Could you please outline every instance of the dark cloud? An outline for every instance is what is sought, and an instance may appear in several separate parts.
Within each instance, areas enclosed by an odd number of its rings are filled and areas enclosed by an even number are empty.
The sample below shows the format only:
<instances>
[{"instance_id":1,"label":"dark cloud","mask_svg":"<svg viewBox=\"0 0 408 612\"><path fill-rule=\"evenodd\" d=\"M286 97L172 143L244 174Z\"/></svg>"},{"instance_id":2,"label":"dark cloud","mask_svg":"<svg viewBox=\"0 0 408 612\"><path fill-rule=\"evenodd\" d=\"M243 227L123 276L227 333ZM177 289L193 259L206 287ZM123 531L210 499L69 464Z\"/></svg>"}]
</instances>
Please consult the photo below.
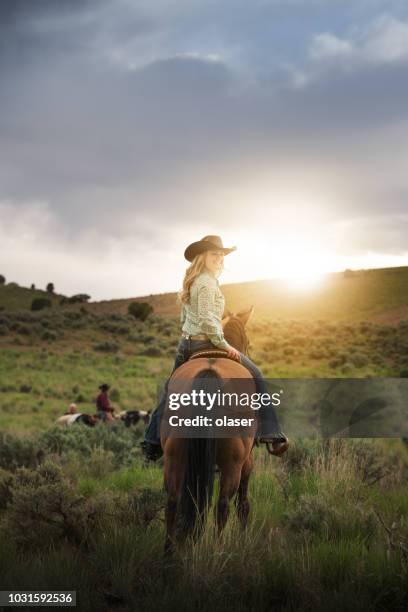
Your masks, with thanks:
<instances>
[{"instance_id":1,"label":"dark cloud","mask_svg":"<svg viewBox=\"0 0 408 612\"><path fill-rule=\"evenodd\" d=\"M84 0L58 0L58 3L53 0L3 0L0 4L0 20L2 27L10 25L22 20L26 20L36 15L62 13L67 11L82 10L91 2Z\"/></svg>"},{"instance_id":2,"label":"dark cloud","mask_svg":"<svg viewBox=\"0 0 408 612\"><path fill-rule=\"evenodd\" d=\"M346 69L336 57L329 63L308 60L308 50L314 35L325 31L336 32L342 39L353 41L353 28L375 17L386 3L367 1L357 9L354 2L266 2L252 3L224 1L156 3L45 1L35 2L0 2L0 108L0 201L11 202L20 216L35 202L45 202L64 238L81 244L82 237L99 230L117 240L150 234L150 244L160 244L163 227L176 235L180 227L205 227L205 217L226 228L232 221L239 228L250 206L252 214L246 224L254 232L286 206L287 212L309 208L317 223L379 215L386 205L394 216L406 210L404 174L394 156L406 157L407 62L380 63L357 61ZM404 237L391 221L384 226L384 239L373 229L377 248L402 250ZM403 5L396 1L386 9L402 19Z\"/></svg>"}]
</instances>

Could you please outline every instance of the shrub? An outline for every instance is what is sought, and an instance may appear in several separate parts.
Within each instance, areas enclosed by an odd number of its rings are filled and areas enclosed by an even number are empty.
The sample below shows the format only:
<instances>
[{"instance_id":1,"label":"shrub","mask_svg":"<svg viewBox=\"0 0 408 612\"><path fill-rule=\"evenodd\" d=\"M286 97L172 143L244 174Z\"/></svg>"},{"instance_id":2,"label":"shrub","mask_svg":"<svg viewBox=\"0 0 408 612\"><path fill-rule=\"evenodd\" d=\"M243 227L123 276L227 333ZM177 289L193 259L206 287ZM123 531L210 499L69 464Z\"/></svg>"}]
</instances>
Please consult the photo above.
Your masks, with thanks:
<instances>
[{"instance_id":1,"label":"shrub","mask_svg":"<svg viewBox=\"0 0 408 612\"><path fill-rule=\"evenodd\" d=\"M57 339L58 335L55 331L51 330L45 330L41 335L41 339L47 341L52 341Z\"/></svg>"},{"instance_id":2,"label":"shrub","mask_svg":"<svg viewBox=\"0 0 408 612\"><path fill-rule=\"evenodd\" d=\"M4 469L0 468L0 511L5 509L12 498L11 489L13 482L14 477L12 473Z\"/></svg>"},{"instance_id":3,"label":"shrub","mask_svg":"<svg viewBox=\"0 0 408 612\"><path fill-rule=\"evenodd\" d=\"M0 285L4 285L6 282L6 277L5 279L4 275L0 275Z\"/></svg>"},{"instance_id":4,"label":"shrub","mask_svg":"<svg viewBox=\"0 0 408 612\"><path fill-rule=\"evenodd\" d=\"M19 467L34 467L39 464L43 457L43 453L40 444L36 441L30 438L18 438L0 431L0 467L9 470L14 470Z\"/></svg>"},{"instance_id":5,"label":"shrub","mask_svg":"<svg viewBox=\"0 0 408 612\"><path fill-rule=\"evenodd\" d=\"M371 539L377 530L377 522L373 513L367 511L353 502L351 511L346 501L341 504L337 503L335 497L330 497L326 494L322 495L315 495L306 493L301 495L295 507L284 514L284 520L289 530L300 532L305 531L318 534L332 540L336 540L340 537L348 535L357 535L361 538Z\"/></svg>"},{"instance_id":6,"label":"shrub","mask_svg":"<svg viewBox=\"0 0 408 612\"><path fill-rule=\"evenodd\" d=\"M54 453L59 455L63 455L69 452L75 452L88 460L91 456L93 447L101 447L108 451L112 451L114 458L113 460L116 468L122 465L132 465L139 452L135 440L142 434L138 431L124 427L122 422L114 424L111 428L107 428L103 423L97 424L94 428L78 427L68 428L64 429L56 427L42 433L38 439L38 443L41 449L46 453Z\"/></svg>"},{"instance_id":7,"label":"shrub","mask_svg":"<svg viewBox=\"0 0 408 612\"><path fill-rule=\"evenodd\" d=\"M132 302L128 307L128 313L135 318L140 320L145 321L149 315L153 313L153 307L149 303L145 302Z\"/></svg>"},{"instance_id":8,"label":"shrub","mask_svg":"<svg viewBox=\"0 0 408 612\"><path fill-rule=\"evenodd\" d=\"M21 393L30 393L32 389L32 385L22 384L19 389Z\"/></svg>"},{"instance_id":9,"label":"shrub","mask_svg":"<svg viewBox=\"0 0 408 612\"><path fill-rule=\"evenodd\" d=\"M162 356L163 354L163 349L160 348L156 346L151 346L146 348L140 353L143 355L154 357Z\"/></svg>"},{"instance_id":10,"label":"shrub","mask_svg":"<svg viewBox=\"0 0 408 612\"><path fill-rule=\"evenodd\" d=\"M9 333L9 329L6 325L2 324L0 324L0 336L4 336L8 334Z\"/></svg>"},{"instance_id":11,"label":"shrub","mask_svg":"<svg viewBox=\"0 0 408 612\"><path fill-rule=\"evenodd\" d=\"M290 472L298 471L303 472L312 462L316 462L318 457L321 455L323 446L321 441L315 441L304 438L299 438L292 446L290 453L286 453L282 458L282 465Z\"/></svg>"},{"instance_id":12,"label":"shrub","mask_svg":"<svg viewBox=\"0 0 408 612\"><path fill-rule=\"evenodd\" d=\"M101 479L105 477L115 469L114 453L110 450L106 450L101 445L92 449L90 458L87 462L87 472L92 478Z\"/></svg>"},{"instance_id":13,"label":"shrub","mask_svg":"<svg viewBox=\"0 0 408 612\"><path fill-rule=\"evenodd\" d=\"M151 334L141 334L139 338L141 342L146 343L154 342L156 340L156 336L155 336Z\"/></svg>"},{"instance_id":14,"label":"shrub","mask_svg":"<svg viewBox=\"0 0 408 612\"><path fill-rule=\"evenodd\" d=\"M102 329L105 331L115 334L121 335L125 335L129 334L130 330L130 328L128 325L124 324L106 321L107 322L101 322L100 327Z\"/></svg>"},{"instance_id":15,"label":"shrub","mask_svg":"<svg viewBox=\"0 0 408 612\"><path fill-rule=\"evenodd\" d=\"M54 289L54 284L50 282L51 283L48 283L46 287L46 291L49 293L53 293L55 288Z\"/></svg>"},{"instance_id":16,"label":"shrub","mask_svg":"<svg viewBox=\"0 0 408 612\"><path fill-rule=\"evenodd\" d=\"M119 313L109 313L109 314L104 316L107 316L105 317L113 321L117 321L126 322L127 320L126 316Z\"/></svg>"},{"instance_id":17,"label":"shrub","mask_svg":"<svg viewBox=\"0 0 408 612\"><path fill-rule=\"evenodd\" d=\"M22 469L17 471L11 490L12 500L9 504L6 519L6 526L18 546L22 549L28 549L37 550L46 548L58 542L67 541L73 543L81 543L87 536L87 516L85 499L76 494L63 475L61 468L52 461L48 460L36 470Z\"/></svg>"},{"instance_id":18,"label":"shrub","mask_svg":"<svg viewBox=\"0 0 408 612\"><path fill-rule=\"evenodd\" d=\"M354 366L359 368L360 367L366 366L369 362L369 361L366 355L359 353L355 353L349 356L349 360Z\"/></svg>"},{"instance_id":19,"label":"shrub","mask_svg":"<svg viewBox=\"0 0 408 612\"><path fill-rule=\"evenodd\" d=\"M94 350L97 351L111 353L115 353L119 350L119 346L117 343L113 342L106 341L104 342L98 343L93 346Z\"/></svg>"},{"instance_id":20,"label":"shrub","mask_svg":"<svg viewBox=\"0 0 408 612\"><path fill-rule=\"evenodd\" d=\"M47 298L35 298L32 300L31 307L31 311L37 311L42 310L46 308L50 308L52 305L51 300Z\"/></svg>"},{"instance_id":21,"label":"shrub","mask_svg":"<svg viewBox=\"0 0 408 612\"><path fill-rule=\"evenodd\" d=\"M330 526L336 519L336 509L329 506L326 500L315 495L309 494L302 494L299 499L295 507L284 513L284 521L289 529L297 532L305 530L315 533L321 533L328 530Z\"/></svg>"},{"instance_id":22,"label":"shrub","mask_svg":"<svg viewBox=\"0 0 408 612\"><path fill-rule=\"evenodd\" d=\"M323 359L326 357L326 353L324 350L314 349L315 350L311 350L309 354L309 358L314 359Z\"/></svg>"},{"instance_id":23,"label":"shrub","mask_svg":"<svg viewBox=\"0 0 408 612\"><path fill-rule=\"evenodd\" d=\"M80 312L76 311L67 311L69 312L64 312L64 320L66 321L77 320L81 319L82 316Z\"/></svg>"},{"instance_id":24,"label":"shrub","mask_svg":"<svg viewBox=\"0 0 408 612\"><path fill-rule=\"evenodd\" d=\"M128 340L131 342L139 342L140 340L140 335L137 333L130 333L128 337Z\"/></svg>"},{"instance_id":25,"label":"shrub","mask_svg":"<svg viewBox=\"0 0 408 612\"><path fill-rule=\"evenodd\" d=\"M68 297L65 296L61 298L60 303L61 305L65 304L82 303L87 303L89 300L91 296L87 294L75 294L74 296Z\"/></svg>"},{"instance_id":26,"label":"shrub","mask_svg":"<svg viewBox=\"0 0 408 612\"><path fill-rule=\"evenodd\" d=\"M382 479L390 474L396 469L396 463L391 453L387 453L386 457L378 452L378 447L374 444L372 440L353 440L353 454L356 471L359 477L365 482L372 484Z\"/></svg>"},{"instance_id":27,"label":"shrub","mask_svg":"<svg viewBox=\"0 0 408 612\"><path fill-rule=\"evenodd\" d=\"M129 503L133 520L132 523L142 528L146 529L162 510L165 505L165 496L163 490L157 491L148 488L144 488L139 491L135 492L130 496Z\"/></svg>"}]
</instances>

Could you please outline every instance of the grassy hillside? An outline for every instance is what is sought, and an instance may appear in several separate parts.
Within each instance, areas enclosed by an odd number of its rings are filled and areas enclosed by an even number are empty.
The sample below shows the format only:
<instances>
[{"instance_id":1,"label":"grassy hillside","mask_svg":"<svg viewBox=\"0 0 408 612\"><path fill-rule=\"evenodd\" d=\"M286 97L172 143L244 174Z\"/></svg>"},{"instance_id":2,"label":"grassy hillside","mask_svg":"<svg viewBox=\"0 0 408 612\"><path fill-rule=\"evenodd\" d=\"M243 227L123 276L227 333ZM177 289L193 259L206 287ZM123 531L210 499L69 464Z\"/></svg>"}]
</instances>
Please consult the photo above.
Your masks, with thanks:
<instances>
[{"instance_id":1,"label":"grassy hillside","mask_svg":"<svg viewBox=\"0 0 408 612\"><path fill-rule=\"evenodd\" d=\"M76 401L82 411L93 412L95 396L101 383L106 381L113 386L113 402L119 410L136 408L149 409L154 407L157 384L166 377L172 366L180 331L174 293L147 297L155 309L155 314L145 322L137 321L126 313L130 300L109 301L82 305L58 306L36 313L21 309L36 292L19 287L7 285L0 288L4 300L6 295L14 308L0 313L0 429L23 433L48 427L58 415L62 414L70 402ZM268 377L331 377L408 376L408 267L357 273L349 278L337 274L329 276L318 290L303 294L291 292L276 282L264 281L224 286L228 306L232 310L255 303L255 313L247 328L251 344L250 355Z\"/></svg>"},{"instance_id":2,"label":"grassy hillside","mask_svg":"<svg viewBox=\"0 0 408 612\"><path fill-rule=\"evenodd\" d=\"M23 311L0 314L0 429L24 433L49 427L57 416L63 413L71 401L77 402L81 411L94 412L94 398L102 381L112 385L112 400L117 410L154 408L157 386L171 370L180 333L178 319L154 315L144 322L138 321L128 315L106 314L58 309L34 313ZM251 343L250 355L268 377L333 377L408 376L408 321L402 321L396 326L370 322L335 322L316 319L304 320L260 320L255 316L248 326L248 335Z\"/></svg>"},{"instance_id":3,"label":"grassy hillside","mask_svg":"<svg viewBox=\"0 0 408 612\"><path fill-rule=\"evenodd\" d=\"M408 318L408 266L382 269L354 271L349 277L341 273L328 274L318 286L305 289L290 288L286 283L280 280L265 280L221 285L226 301L227 308L237 312L254 304L256 316L265 319L301 319L322 318L334 320L348 320L353 321L371 319L389 323L393 323ZM88 310L97 314L116 313L126 315L129 304L133 301L147 301L154 307L154 314L177 317L180 309L177 299L177 294L174 292L123 299L91 302L85 306ZM0 309L9 311L29 308L34 297L50 297L46 292L29 290L11 283L0 287ZM63 307L78 311L82 306L78 304ZM59 303L60 296L51 296L55 306Z\"/></svg>"},{"instance_id":4,"label":"grassy hillside","mask_svg":"<svg viewBox=\"0 0 408 612\"><path fill-rule=\"evenodd\" d=\"M240 532L232 503L231 519L222 538L216 535L212 513L201 541L188 544L177 553L170 568L162 563L165 497L162 486L162 462L146 468L139 453L142 425L127 430L120 421L111 428L99 423L94 429L78 426L64 430L52 427L55 419L75 400L81 412L94 413L97 390L102 381L111 384L111 400L116 409L154 409L158 384L170 373L180 332L174 293L148 297L156 312L143 323L126 314L129 300L59 307L34 313L24 309L24 290L16 288L9 310L0 313L0 549L0 572L4 589L78 590L78 610L206 610L327 610L328 602L333 610L403 610L407 608L408 550L407 510L408 452L402 440L291 440L291 447L281 460L269 457L263 448L255 449L255 465L249 491L252 508L247 533ZM224 286L228 307L234 310L255 304L256 312L247 329L251 344L250 355L268 377L408 377L407 268L360 273L348 278L333 274L317 291L297 294L270 280Z\"/></svg>"},{"instance_id":5,"label":"grassy hillside","mask_svg":"<svg viewBox=\"0 0 408 612\"><path fill-rule=\"evenodd\" d=\"M53 293L37 289L33 290L25 287L20 286L13 282L11 282L4 285L0 285L0 311L13 311L23 309L30 310L33 299L38 298L46 298L52 301L53 306L58 306L60 300L63 296L59 294Z\"/></svg>"},{"instance_id":6,"label":"grassy hillside","mask_svg":"<svg viewBox=\"0 0 408 612\"><path fill-rule=\"evenodd\" d=\"M408 318L408 267L356 271L350 277L340 273L327 275L318 286L308 289L291 288L281 280L267 280L221 285L226 301L226 306L232 311L238 311L254 305L256 316L265 319L301 319L322 318L334 320L345 320L354 321L370 319L393 323ZM176 293L167 293L120 300L104 301L89 304L93 311L99 313L116 312L126 314L129 303L136 300L149 302L154 308L156 314L168 316L178 316L179 310Z\"/></svg>"}]
</instances>

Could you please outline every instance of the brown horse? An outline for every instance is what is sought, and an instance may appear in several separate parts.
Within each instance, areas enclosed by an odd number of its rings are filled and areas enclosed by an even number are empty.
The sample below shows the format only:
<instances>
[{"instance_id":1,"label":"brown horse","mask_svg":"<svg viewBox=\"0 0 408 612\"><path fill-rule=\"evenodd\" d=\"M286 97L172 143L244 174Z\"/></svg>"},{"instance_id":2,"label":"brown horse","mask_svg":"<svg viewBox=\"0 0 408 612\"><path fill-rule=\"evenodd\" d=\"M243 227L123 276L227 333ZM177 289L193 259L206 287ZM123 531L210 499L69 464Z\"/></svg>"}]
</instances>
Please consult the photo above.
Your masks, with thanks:
<instances>
[{"instance_id":1,"label":"brown horse","mask_svg":"<svg viewBox=\"0 0 408 612\"><path fill-rule=\"evenodd\" d=\"M215 463L218 467L220 474L219 496L216 511L216 521L220 533L228 520L230 502L234 496L238 518L242 527L246 528L250 507L248 496L248 485L253 466L253 457L252 452L256 431L243 437L184 439L169 436L162 430L161 443L164 453L164 483L167 494L165 551L169 552L175 540L184 538L188 534L197 535L203 526L207 509L211 502L214 479ZM238 362L225 358L225 353L215 351L211 356L205 351L194 356L173 373L170 382L207 378L216 380L225 379L247 379L246 384L255 392L255 383L250 372ZM230 314L223 320L224 336L229 343L242 353L247 354L249 343L246 333L245 327L253 311L253 306L250 310L234 315ZM288 448L276 445L271 454L281 455ZM177 519L181 519L181 528L179 528Z\"/></svg>"}]
</instances>

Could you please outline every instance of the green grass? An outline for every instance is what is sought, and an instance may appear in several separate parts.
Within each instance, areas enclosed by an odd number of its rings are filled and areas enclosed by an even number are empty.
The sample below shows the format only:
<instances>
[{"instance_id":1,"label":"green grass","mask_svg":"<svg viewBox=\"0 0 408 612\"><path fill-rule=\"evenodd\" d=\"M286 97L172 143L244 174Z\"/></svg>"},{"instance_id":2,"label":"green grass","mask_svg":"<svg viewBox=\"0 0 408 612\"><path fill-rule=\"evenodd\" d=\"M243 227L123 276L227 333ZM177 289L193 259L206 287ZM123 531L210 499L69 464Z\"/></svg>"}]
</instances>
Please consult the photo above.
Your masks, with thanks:
<instances>
[{"instance_id":1,"label":"green grass","mask_svg":"<svg viewBox=\"0 0 408 612\"><path fill-rule=\"evenodd\" d=\"M24 434L45 429L75 401L82 412L94 412L99 385L104 382L111 384L111 401L117 410L141 409L148 410L155 406L158 385L165 380L172 368L179 335L178 322L172 318L151 317L144 324L122 314L100 315L63 311L32 313L20 311L13 313L0 313L0 325L5 326L5 333L0 336L0 430L17 431ZM266 378L363 377L406 376L408 372L408 325L405 320L394 326L365 322L352 323L317 320L262 321L254 319L248 326L248 335L251 341L250 356L261 369ZM147 347L157 348L158 356L143 355ZM44 330L51 331L57 336L52 340L44 339ZM98 350L99 345L115 346L114 352Z\"/></svg>"},{"instance_id":2,"label":"green grass","mask_svg":"<svg viewBox=\"0 0 408 612\"><path fill-rule=\"evenodd\" d=\"M232 505L230 520L222 537L217 536L212 512L201 540L178 550L170 566L163 563L164 517L161 463L145 468L138 447L143 427L128 430L121 425L113 431L100 425L95 428L52 429L53 421L75 400L81 411L92 413L99 383L110 383L112 402L117 410L154 408L157 384L170 373L179 336L178 320L173 317L152 316L144 324L126 316L126 301L86 305L87 313L73 307L32 314L24 310L16 291L14 301L8 301L9 312L0 312L0 571L3 589L78 590L78 610L227 610L388 610L404 610L407 604L407 559L400 544L408 545L408 456L406 446L399 440L334 440L326 444L306 439L293 440L289 452L280 460L268 456L263 449L255 449L255 467L250 483L251 516L247 532L241 533ZM227 304L234 309L255 302L258 314L248 326L252 357L267 377L326 377L407 376L408 364L408 325L393 309L403 313L408 300L407 268L369 272L347 279L339 274L315 293L301 297L269 281L226 287ZM27 465L33 483L48 459L62 472L56 482L43 484L40 497L37 486L21 484L15 497L7 497L8 478L15 478L18 466ZM35 514L42 503L54 503L56 493L72 505L83 539L73 537L72 529L61 532L61 516L50 511L45 520ZM171 315L170 295L153 296L161 310ZM156 357L143 354L152 344L160 350ZM56 516L57 526L46 522ZM0 287L0 302L7 287ZM391 539L379 516L392 534Z\"/></svg>"},{"instance_id":3,"label":"green grass","mask_svg":"<svg viewBox=\"0 0 408 612\"><path fill-rule=\"evenodd\" d=\"M124 469L109 475L104 478L97 478L90 476L82 477L78 479L78 488L81 494L90 496L102 491L107 490L126 493L138 488L147 487L157 490L162 486L162 475L160 469L153 467L143 467L139 464L135 464L132 468Z\"/></svg>"},{"instance_id":4,"label":"green grass","mask_svg":"<svg viewBox=\"0 0 408 612\"><path fill-rule=\"evenodd\" d=\"M48 293L47 291L38 289L32 290L28 288L20 286L12 282L4 285L0 285L0 306L1 310L12 311L23 309L27 309L30 310L33 299L38 298L45 298L50 299L54 307L58 306L60 299L64 296L54 293Z\"/></svg>"},{"instance_id":5,"label":"green grass","mask_svg":"<svg viewBox=\"0 0 408 612\"><path fill-rule=\"evenodd\" d=\"M217 535L212 511L209 516L202 538L194 543L189 541L176 552L170 564L163 559L164 523L162 488L162 471L160 463L146 469L137 456L130 466L106 465L110 452L96 447L85 461L82 431L59 433L71 443L58 455L53 455L53 466L61 465L62 472L55 472L47 486L42 483L42 498L55 499L55 487L61 478L65 484L60 495L80 495L76 505L79 523L85 519L89 525L85 541L49 534L47 524L35 518L35 490L30 489L26 475L25 494L0 511L0 543L3 552L0 562L3 589L77 589L79 610L109 609L107 598L113 597L121 610L145 609L196 610L327 610L327 601L334 610L402 609L406 600L407 562L397 542L407 542L406 507L407 471L386 470L395 467L395 452L407 466L407 451L403 445L394 441L333 441L325 448L317 442L293 441L293 448L299 459L296 469L289 456L280 460L267 456L260 448L255 451L255 467L250 482L251 515L247 531L241 532L232 503L229 521L222 536ZM364 446L365 465L377 459L384 468L384 478L372 485L365 481L361 469L361 451ZM23 502L30 507L37 531L46 530L34 549L28 544L34 536L27 529ZM396 546L390 546L387 533L373 511L378 510L387 526L393 525ZM125 444L128 432L123 431L118 440ZM101 427L99 434L101 441L109 442ZM20 547L21 537L27 545Z\"/></svg>"}]
</instances>

